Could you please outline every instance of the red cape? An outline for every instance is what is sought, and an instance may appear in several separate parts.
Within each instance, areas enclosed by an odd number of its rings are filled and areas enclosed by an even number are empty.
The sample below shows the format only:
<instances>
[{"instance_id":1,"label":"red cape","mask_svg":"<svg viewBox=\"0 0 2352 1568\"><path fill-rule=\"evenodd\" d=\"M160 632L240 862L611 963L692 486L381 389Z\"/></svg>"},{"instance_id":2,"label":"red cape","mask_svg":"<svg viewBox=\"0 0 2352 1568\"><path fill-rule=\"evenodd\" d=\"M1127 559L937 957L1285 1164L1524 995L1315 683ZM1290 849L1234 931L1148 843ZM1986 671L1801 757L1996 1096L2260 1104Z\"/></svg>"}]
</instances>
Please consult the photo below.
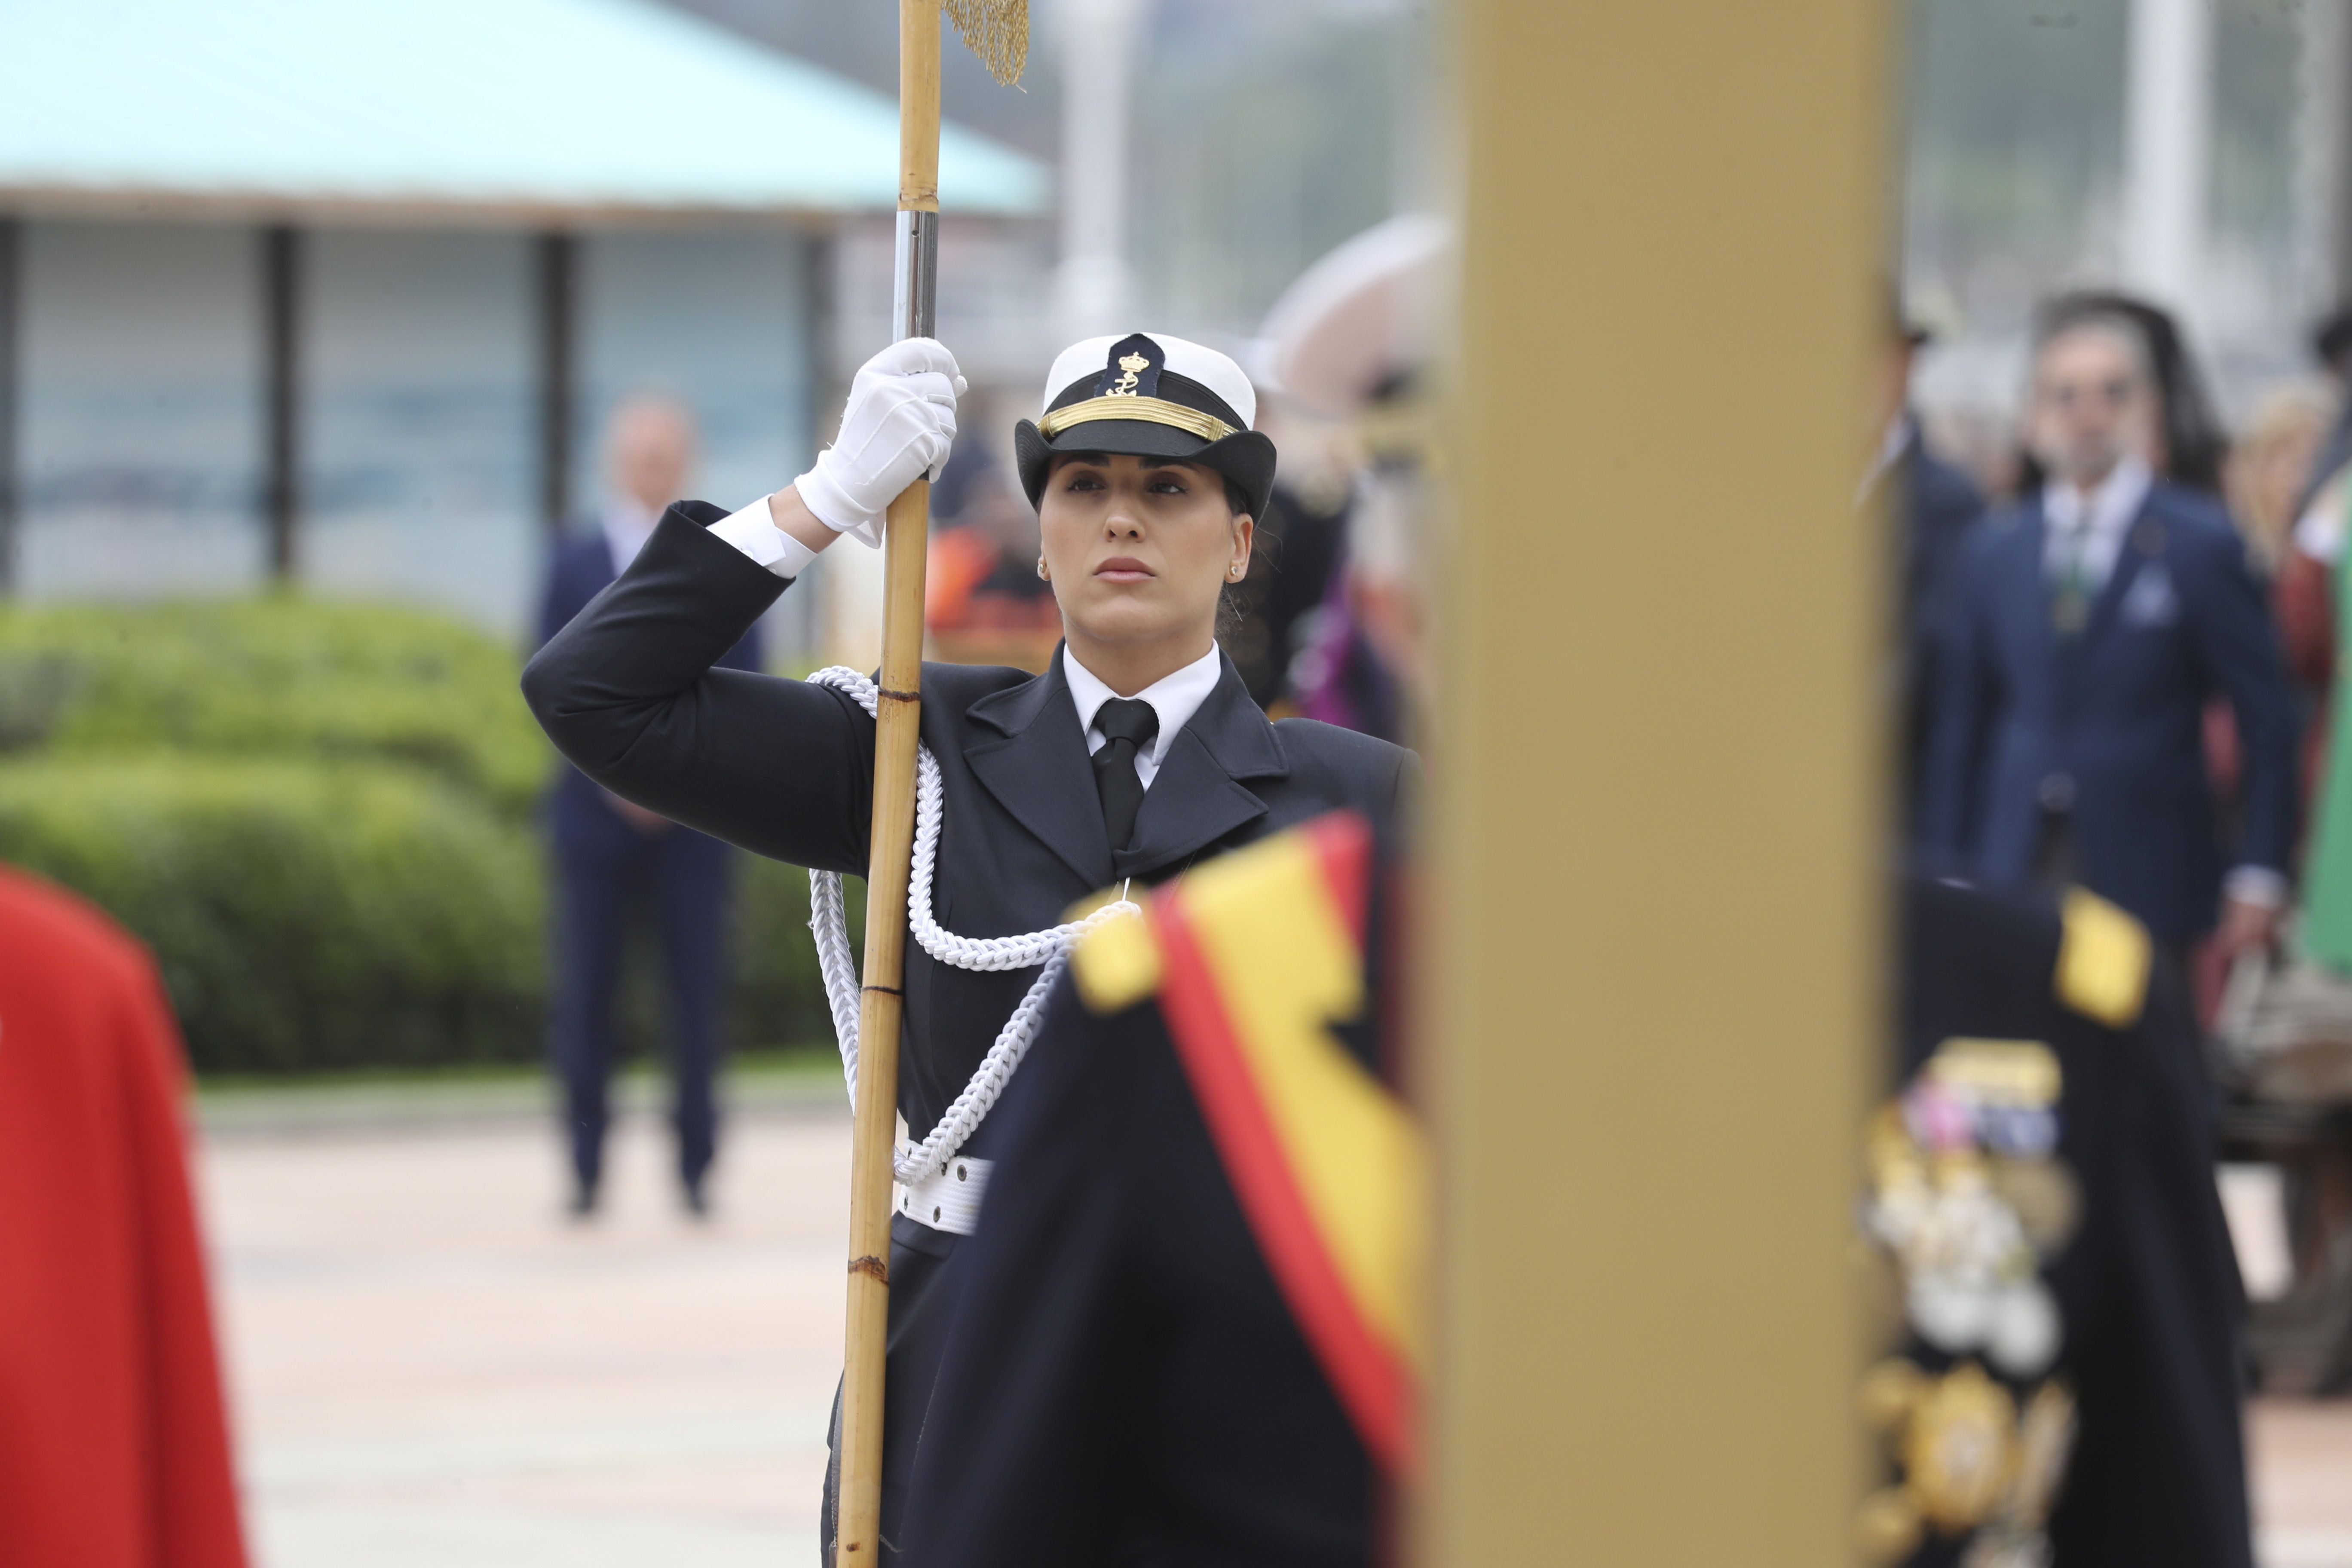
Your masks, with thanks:
<instances>
[{"instance_id":1,"label":"red cape","mask_svg":"<svg viewBox=\"0 0 2352 1568\"><path fill-rule=\"evenodd\" d=\"M100 912L44 882L0 869L0 1563L83 1568L244 1568L242 1542L200 1241L189 1189L181 1109L186 1087L181 1040L147 952Z\"/></svg>"}]
</instances>

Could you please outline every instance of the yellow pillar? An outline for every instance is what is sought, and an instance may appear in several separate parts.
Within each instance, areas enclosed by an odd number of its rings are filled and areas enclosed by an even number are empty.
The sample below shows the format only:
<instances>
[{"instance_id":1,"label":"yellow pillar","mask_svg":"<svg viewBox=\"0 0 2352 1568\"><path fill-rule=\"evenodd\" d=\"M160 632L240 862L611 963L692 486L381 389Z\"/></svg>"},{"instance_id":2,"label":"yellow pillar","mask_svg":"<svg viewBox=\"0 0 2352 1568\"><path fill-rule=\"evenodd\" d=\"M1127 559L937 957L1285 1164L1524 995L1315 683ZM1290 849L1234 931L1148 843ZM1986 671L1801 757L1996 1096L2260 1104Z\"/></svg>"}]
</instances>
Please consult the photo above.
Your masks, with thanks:
<instances>
[{"instance_id":1,"label":"yellow pillar","mask_svg":"<svg viewBox=\"0 0 2352 1568\"><path fill-rule=\"evenodd\" d=\"M1448 1564L1828 1564L1845 1561L1861 1448L1851 1414L1858 1327L1850 1263L1853 1149L1878 1003L1880 793L1874 702L1880 563L1875 530L1857 514L1866 368L1876 328L1885 8L1864 0L1705 6L1463 0L1456 12L1469 182L1454 454L1460 545L1445 605L1444 728L1435 745L1438 981L1433 1005L1444 1228L1434 1467L1423 1560Z\"/></svg>"}]
</instances>

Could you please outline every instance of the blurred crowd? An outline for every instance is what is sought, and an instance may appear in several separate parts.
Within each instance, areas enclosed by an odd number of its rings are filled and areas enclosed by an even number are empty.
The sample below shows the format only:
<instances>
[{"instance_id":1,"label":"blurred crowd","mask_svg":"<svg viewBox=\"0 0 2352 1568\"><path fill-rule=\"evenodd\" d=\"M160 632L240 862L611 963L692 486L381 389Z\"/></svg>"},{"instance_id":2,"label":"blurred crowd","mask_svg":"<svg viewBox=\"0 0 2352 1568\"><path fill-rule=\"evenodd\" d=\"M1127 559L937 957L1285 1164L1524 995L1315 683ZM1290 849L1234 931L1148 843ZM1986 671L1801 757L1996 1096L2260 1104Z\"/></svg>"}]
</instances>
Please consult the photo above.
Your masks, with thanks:
<instances>
[{"instance_id":1,"label":"blurred crowd","mask_svg":"<svg viewBox=\"0 0 2352 1568\"><path fill-rule=\"evenodd\" d=\"M2282 1173L2282 1201L2241 1231L2241 1250L2276 1254L2276 1268L2249 1268L2254 1357L2273 1386L2326 1388L2352 1375L2352 1153L2342 1117L2352 1092L2352 767L2341 754L2339 605L2352 476L2352 421L2346 396L2352 310L2315 326L2312 373L2263 391L2237 431L2226 428L2181 329L2162 308L2120 293L2084 290L2047 300L2037 313L2021 416L2006 443L1979 443L1958 463L1938 455L1907 399L1910 369L1927 334L1890 316L1876 459L1862 489L1895 529L1899 819L1907 856L1925 873L1990 889L2084 887L2135 915L2189 987L2225 1106L2221 1154Z\"/></svg>"},{"instance_id":2,"label":"blurred crowd","mask_svg":"<svg viewBox=\"0 0 2352 1568\"><path fill-rule=\"evenodd\" d=\"M2336 848L2320 831L2335 658L2334 598L2352 433L2342 410L2352 311L2333 316L2313 332L2314 372L2264 391L2239 432L2226 430L2179 324L2160 307L2123 294L2086 290L2048 300L2038 314L2024 405L2012 437L1945 458L1906 398L1913 360L1929 338L1900 319L1890 321L1878 453L1864 493L1895 513L1901 680L1900 802L1909 847L1933 868L2003 883L2071 872L2137 914L2196 965L2209 1017L2229 961L2277 934L2303 873Z\"/></svg>"}]
</instances>

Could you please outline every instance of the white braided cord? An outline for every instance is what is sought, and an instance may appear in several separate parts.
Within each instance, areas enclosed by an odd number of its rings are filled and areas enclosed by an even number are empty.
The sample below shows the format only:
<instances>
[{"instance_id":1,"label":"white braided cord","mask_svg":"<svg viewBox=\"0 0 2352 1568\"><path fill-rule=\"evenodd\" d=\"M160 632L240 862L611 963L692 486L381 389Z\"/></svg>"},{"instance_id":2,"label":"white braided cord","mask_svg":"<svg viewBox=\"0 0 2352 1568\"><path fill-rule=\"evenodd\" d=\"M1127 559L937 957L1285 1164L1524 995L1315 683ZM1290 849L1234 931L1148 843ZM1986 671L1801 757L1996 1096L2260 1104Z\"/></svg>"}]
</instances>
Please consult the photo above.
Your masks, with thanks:
<instances>
[{"instance_id":1,"label":"white braided cord","mask_svg":"<svg viewBox=\"0 0 2352 1568\"><path fill-rule=\"evenodd\" d=\"M993 1107L1034 1038L1047 995L1079 937L1105 921L1142 912L1125 898L1105 904L1084 919L1020 936L968 938L944 930L932 912L932 892L944 811L940 769L928 747L919 747L916 824L908 893L909 931L933 960L969 972L996 973L1044 966L963 1089L922 1142L894 1153L894 1171L900 1183L911 1183L951 1159ZM811 869L811 925L853 1106L856 1089L861 987L849 942L842 874ZM873 715L878 709L878 688L872 679L837 665L812 673L808 681L845 692Z\"/></svg>"}]
</instances>

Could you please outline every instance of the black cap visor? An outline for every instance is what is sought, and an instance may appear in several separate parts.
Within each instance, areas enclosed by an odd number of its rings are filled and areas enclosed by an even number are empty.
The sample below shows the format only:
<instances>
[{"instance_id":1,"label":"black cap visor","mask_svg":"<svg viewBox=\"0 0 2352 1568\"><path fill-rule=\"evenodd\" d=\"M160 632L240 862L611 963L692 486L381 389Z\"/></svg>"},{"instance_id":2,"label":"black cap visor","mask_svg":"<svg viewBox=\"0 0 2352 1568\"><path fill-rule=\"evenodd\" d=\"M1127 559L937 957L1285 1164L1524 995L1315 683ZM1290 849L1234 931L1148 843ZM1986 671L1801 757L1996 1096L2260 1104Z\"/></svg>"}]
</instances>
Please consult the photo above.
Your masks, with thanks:
<instances>
[{"instance_id":1,"label":"black cap visor","mask_svg":"<svg viewBox=\"0 0 2352 1568\"><path fill-rule=\"evenodd\" d=\"M1181 461L1203 466L1234 481L1242 492L1251 516L1263 517L1275 475L1276 452L1270 438L1259 431L1243 430L1211 442L1177 426L1144 420L1100 419L1072 426L1048 438L1033 420L1020 421L1015 431L1015 458L1024 490L1034 506L1041 504L1044 485L1055 457L1063 454L1123 455Z\"/></svg>"}]
</instances>

